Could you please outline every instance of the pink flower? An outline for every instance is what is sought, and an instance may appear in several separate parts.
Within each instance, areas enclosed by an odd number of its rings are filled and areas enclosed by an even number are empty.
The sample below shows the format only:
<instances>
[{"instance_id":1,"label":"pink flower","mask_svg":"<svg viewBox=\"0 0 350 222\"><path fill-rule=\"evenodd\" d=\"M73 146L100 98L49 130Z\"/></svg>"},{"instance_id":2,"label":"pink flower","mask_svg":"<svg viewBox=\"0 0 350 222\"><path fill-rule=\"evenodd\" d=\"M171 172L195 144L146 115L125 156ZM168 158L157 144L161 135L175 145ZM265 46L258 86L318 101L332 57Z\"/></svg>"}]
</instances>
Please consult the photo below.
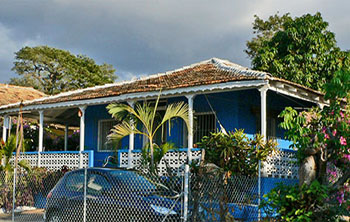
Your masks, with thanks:
<instances>
[{"instance_id":1,"label":"pink flower","mask_svg":"<svg viewBox=\"0 0 350 222\"><path fill-rule=\"evenodd\" d=\"M337 130L335 129L332 133L333 136L336 136Z\"/></svg>"},{"instance_id":2,"label":"pink flower","mask_svg":"<svg viewBox=\"0 0 350 222\"><path fill-rule=\"evenodd\" d=\"M346 139L342 136L340 138L340 144L343 145L347 145Z\"/></svg>"},{"instance_id":3,"label":"pink flower","mask_svg":"<svg viewBox=\"0 0 350 222\"><path fill-rule=\"evenodd\" d=\"M330 136L327 134L325 134L325 138L328 139L330 139Z\"/></svg>"},{"instance_id":4,"label":"pink flower","mask_svg":"<svg viewBox=\"0 0 350 222\"><path fill-rule=\"evenodd\" d=\"M344 117L344 115L342 111L340 111L340 115L343 119Z\"/></svg>"},{"instance_id":5,"label":"pink flower","mask_svg":"<svg viewBox=\"0 0 350 222\"><path fill-rule=\"evenodd\" d=\"M343 157L349 161L350 163L350 154L343 154Z\"/></svg>"},{"instance_id":6,"label":"pink flower","mask_svg":"<svg viewBox=\"0 0 350 222\"><path fill-rule=\"evenodd\" d=\"M336 198L340 205L341 204L345 202L344 197L344 191L340 191L339 193L338 191L338 196Z\"/></svg>"}]
</instances>

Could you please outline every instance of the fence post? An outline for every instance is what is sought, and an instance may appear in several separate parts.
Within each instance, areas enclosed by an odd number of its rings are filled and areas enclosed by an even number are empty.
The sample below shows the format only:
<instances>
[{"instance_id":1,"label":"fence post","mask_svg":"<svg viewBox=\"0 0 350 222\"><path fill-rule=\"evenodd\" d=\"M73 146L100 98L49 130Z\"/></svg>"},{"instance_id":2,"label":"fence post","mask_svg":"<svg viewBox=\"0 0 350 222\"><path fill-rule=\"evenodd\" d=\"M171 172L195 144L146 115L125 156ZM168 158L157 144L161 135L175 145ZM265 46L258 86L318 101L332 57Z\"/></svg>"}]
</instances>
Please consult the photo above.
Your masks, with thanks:
<instances>
[{"instance_id":1,"label":"fence post","mask_svg":"<svg viewBox=\"0 0 350 222\"><path fill-rule=\"evenodd\" d=\"M86 222L86 217L87 211L86 213L87 207L86 208L87 192L87 168L84 168L84 195L83 200L84 198L83 209L83 222Z\"/></svg>"},{"instance_id":2,"label":"fence post","mask_svg":"<svg viewBox=\"0 0 350 222\"><path fill-rule=\"evenodd\" d=\"M183 221L186 222L187 222L188 216L188 202L189 186L189 165L187 164L185 165L184 178L184 215L183 213L184 218Z\"/></svg>"},{"instance_id":3,"label":"fence post","mask_svg":"<svg viewBox=\"0 0 350 222\"><path fill-rule=\"evenodd\" d=\"M16 181L17 169L15 166L14 170L13 185L13 195L12 199L13 197L12 210L12 222L16 221L15 220L15 213L14 215L15 207L15 201L16 185Z\"/></svg>"},{"instance_id":4,"label":"fence post","mask_svg":"<svg viewBox=\"0 0 350 222\"><path fill-rule=\"evenodd\" d=\"M258 171L259 169L258 178L258 197L259 195L258 202L258 221L261 221L261 211L260 207L261 201L261 162L259 159Z\"/></svg>"}]
</instances>

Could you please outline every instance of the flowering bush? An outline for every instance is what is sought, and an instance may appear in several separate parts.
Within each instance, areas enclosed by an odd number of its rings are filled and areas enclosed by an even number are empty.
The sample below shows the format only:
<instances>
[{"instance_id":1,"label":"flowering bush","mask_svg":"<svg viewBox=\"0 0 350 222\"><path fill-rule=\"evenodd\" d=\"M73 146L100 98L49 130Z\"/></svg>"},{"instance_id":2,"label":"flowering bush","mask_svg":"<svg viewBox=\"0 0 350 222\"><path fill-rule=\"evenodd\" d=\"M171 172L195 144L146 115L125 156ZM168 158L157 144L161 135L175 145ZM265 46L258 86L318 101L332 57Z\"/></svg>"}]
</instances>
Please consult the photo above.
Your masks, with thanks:
<instances>
[{"instance_id":1,"label":"flowering bush","mask_svg":"<svg viewBox=\"0 0 350 222\"><path fill-rule=\"evenodd\" d=\"M349 100L350 84L350 72L338 72L331 82L325 85L325 89L326 93L325 98L330 100L330 105L322 109L318 108L314 108L300 113L290 107L286 108L279 116L285 119L281 126L287 130L286 135L288 139L292 141L297 150L297 157L300 165L299 174L300 183L299 184L300 189L304 189L310 193L310 186L316 182L321 186L327 188L327 196L310 211L308 216L302 212L306 209L306 205L299 205L299 211L295 211L294 214L301 213L310 219L319 221L316 215L329 215L328 219L322 218L322 221L333 221L335 216L342 217L340 216L349 215L350 203L350 108ZM302 201L307 201L301 190L298 190L298 198ZM277 211L282 218L287 215L282 211ZM331 211L336 215L329 214ZM302 221L312 221L306 219ZM289 195L285 193L282 195Z\"/></svg>"},{"instance_id":2,"label":"flowering bush","mask_svg":"<svg viewBox=\"0 0 350 222\"><path fill-rule=\"evenodd\" d=\"M35 200L35 196L40 193L45 197L48 193L55 185L59 180L68 170L65 166L61 170L55 171L49 171L43 168L34 168L30 171L21 171L17 174L16 185L16 199L15 206L34 206ZM5 172L0 172L0 209L3 208L7 211L11 211L12 207L13 183L13 173L9 175L5 183Z\"/></svg>"}]
</instances>

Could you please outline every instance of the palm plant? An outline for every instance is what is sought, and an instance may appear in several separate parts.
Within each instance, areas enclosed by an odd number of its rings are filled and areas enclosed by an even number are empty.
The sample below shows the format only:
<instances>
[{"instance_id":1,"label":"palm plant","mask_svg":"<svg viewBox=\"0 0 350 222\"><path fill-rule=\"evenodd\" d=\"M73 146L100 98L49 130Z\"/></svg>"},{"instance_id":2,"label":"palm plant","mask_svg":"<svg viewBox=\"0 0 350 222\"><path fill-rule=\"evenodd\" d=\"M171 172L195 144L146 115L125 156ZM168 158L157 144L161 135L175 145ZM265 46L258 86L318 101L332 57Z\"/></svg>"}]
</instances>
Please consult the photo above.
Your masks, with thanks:
<instances>
[{"instance_id":1,"label":"palm plant","mask_svg":"<svg viewBox=\"0 0 350 222\"><path fill-rule=\"evenodd\" d=\"M8 176L12 171L13 173L14 168L13 164L11 162L12 156L13 158L13 153L16 152L16 136L12 135L8 138L7 142L5 142L2 140L1 139L0 148L0 160L3 160L3 164L1 165L0 166L0 173L1 171L5 172L5 180L7 180ZM26 160L22 160L18 162L18 165L26 170L30 170L30 166L28 162Z\"/></svg>"},{"instance_id":2,"label":"palm plant","mask_svg":"<svg viewBox=\"0 0 350 222\"><path fill-rule=\"evenodd\" d=\"M171 120L174 118L181 118L185 122L187 129L189 125L188 116L188 105L183 102L174 103L168 105L164 115L158 125L155 120L157 115L157 109L160 96L159 95L154 106L146 101L142 104L137 103L133 109L130 105L122 104L111 104L107 106L109 113L116 119L121 123L117 125L111 130L112 132L109 136L110 139L115 139L119 140L133 133L143 135L147 137L149 142L151 159L151 166L154 167L154 139L157 132L164 125L168 122L169 126L169 135L171 128ZM138 129L143 127L144 132ZM142 127L136 127L140 125Z\"/></svg>"}]
</instances>

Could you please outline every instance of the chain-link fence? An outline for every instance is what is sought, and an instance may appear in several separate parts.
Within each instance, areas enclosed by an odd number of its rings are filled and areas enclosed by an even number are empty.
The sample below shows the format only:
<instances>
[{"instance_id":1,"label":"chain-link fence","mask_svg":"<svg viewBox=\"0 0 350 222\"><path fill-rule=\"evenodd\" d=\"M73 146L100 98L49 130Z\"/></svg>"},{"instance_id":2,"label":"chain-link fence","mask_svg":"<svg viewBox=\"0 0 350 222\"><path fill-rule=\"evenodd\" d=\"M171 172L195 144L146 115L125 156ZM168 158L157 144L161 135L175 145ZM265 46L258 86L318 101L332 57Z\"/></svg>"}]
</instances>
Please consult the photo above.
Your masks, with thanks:
<instances>
[{"instance_id":1,"label":"chain-link fence","mask_svg":"<svg viewBox=\"0 0 350 222\"><path fill-rule=\"evenodd\" d=\"M96 221L143 221L188 221L192 222L207 221L258 221L261 214L263 218L264 212L260 212L258 207L259 199L258 177L236 176L210 169L206 172L193 170L189 173L187 165L185 172L160 176L153 174L148 171L101 168L92 168L69 171L65 169L58 171L50 171L40 168L33 169L29 171L19 171L15 179L13 172L0 172L0 221L52 221L79 221L83 222ZM275 184L268 185L267 178L261 182L262 187L267 186L271 187Z\"/></svg>"},{"instance_id":2,"label":"chain-link fence","mask_svg":"<svg viewBox=\"0 0 350 222\"><path fill-rule=\"evenodd\" d=\"M223 221L227 222L232 221L258 221L259 214L258 203L258 178L254 177L233 176L217 172L213 173L194 174L191 178L190 201L191 199L190 205L191 213L190 220L195 222L200 221Z\"/></svg>"},{"instance_id":3,"label":"chain-link fence","mask_svg":"<svg viewBox=\"0 0 350 222\"><path fill-rule=\"evenodd\" d=\"M0 177L1 192L0 201L1 210L0 215L0 221L80 221L84 222L107 221L146 221L183 221L184 209L184 183L184 176L159 176L149 173L145 174L138 171L134 171L118 169L100 168L90 168L71 171L66 173L61 171L50 172L45 170L39 173L40 169L35 169L31 172L23 171L17 173L15 179L13 172L1 172ZM16 182L14 187L13 184L14 178Z\"/></svg>"}]
</instances>

